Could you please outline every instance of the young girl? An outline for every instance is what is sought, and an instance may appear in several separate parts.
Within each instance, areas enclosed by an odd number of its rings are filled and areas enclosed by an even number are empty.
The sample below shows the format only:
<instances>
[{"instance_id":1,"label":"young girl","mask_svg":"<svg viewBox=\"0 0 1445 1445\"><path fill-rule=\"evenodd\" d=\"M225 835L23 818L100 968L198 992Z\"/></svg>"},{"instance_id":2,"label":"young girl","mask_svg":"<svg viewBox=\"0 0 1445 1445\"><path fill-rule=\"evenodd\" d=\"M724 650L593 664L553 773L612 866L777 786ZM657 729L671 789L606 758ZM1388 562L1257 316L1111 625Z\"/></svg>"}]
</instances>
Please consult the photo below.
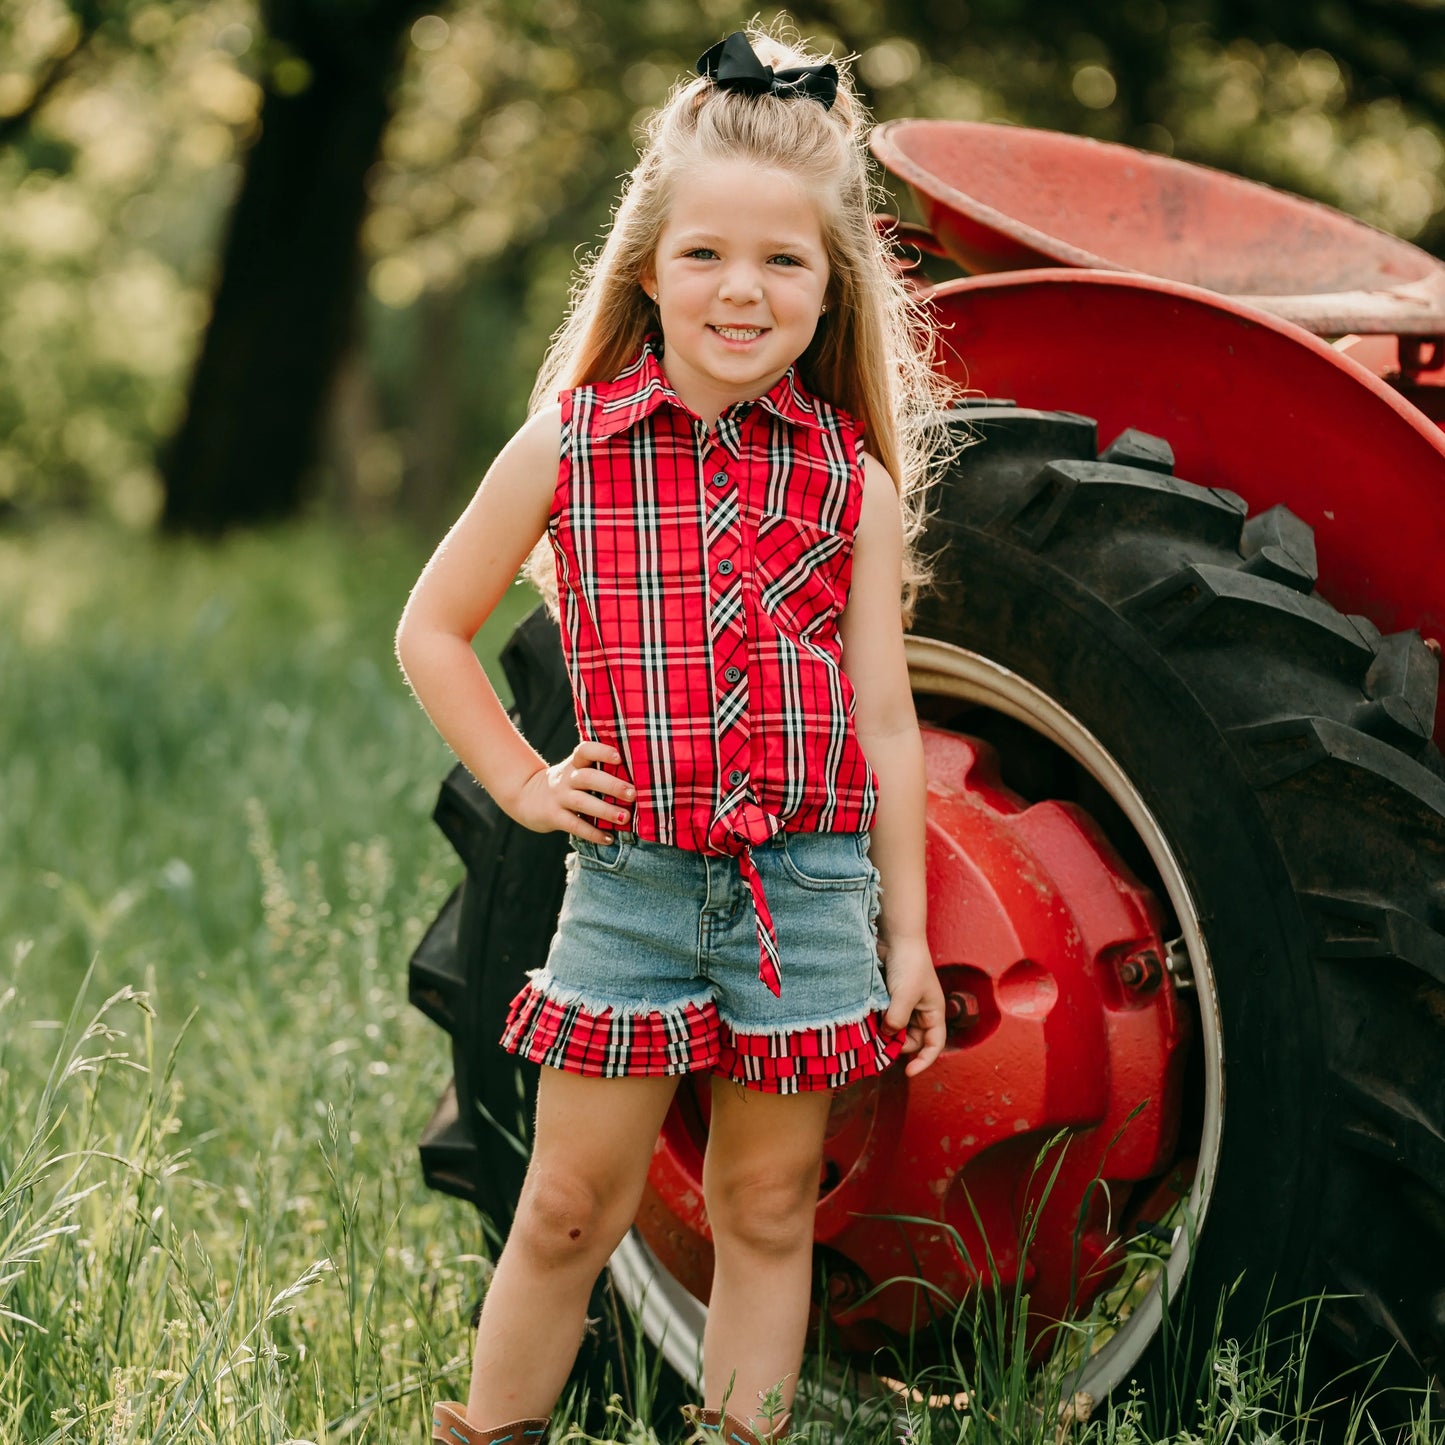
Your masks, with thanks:
<instances>
[{"instance_id":1,"label":"young girl","mask_svg":"<svg viewBox=\"0 0 1445 1445\"><path fill-rule=\"evenodd\" d=\"M711 1115L703 1182L716 1259L704 1344L705 1406L692 1420L744 1445L783 1429L758 1404L777 1385L790 1406L809 1313L813 1220L830 1092L907 1056L910 1077L928 1067L943 1046L943 999L925 939L924 766L904 658L901 604L920 575L911 549L941 396L927 362L928 338L872 224L862 110L837 69L767 36L737 33L707 53L654 119L643 154L539 378L531 417L503 451L417 583L398 631L398 655L418 698L460 759L518 823L573 836L564 903L549 957L514 1001L502 1043L542 1067L532 1157L509 1237L485 1296L468 1402L436 1406L433 1438L449 1445L541 1439L579 1347L590 1288L636 1212L654 1143L682 1073L711 1074ZM556 575L536 574L558 613L582 742L552 767L514 729L471 651L471 641L544 533Z\"/></svg>"}]
</instances>

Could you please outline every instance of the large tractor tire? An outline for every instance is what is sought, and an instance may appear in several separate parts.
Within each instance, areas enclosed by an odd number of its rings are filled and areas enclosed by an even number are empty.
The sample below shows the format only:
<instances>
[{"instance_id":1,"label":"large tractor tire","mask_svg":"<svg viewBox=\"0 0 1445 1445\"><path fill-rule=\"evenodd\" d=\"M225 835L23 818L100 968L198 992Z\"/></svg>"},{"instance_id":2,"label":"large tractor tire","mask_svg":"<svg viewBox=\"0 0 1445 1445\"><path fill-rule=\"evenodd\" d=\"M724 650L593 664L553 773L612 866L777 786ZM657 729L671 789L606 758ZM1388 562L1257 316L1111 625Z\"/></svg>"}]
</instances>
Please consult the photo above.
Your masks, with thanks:
<instances>
[{"instance_id":1,"label":"large tractor tire","mask_svg":"<svg viewBox=\"0 0 1445 1445\"><path fill-rule=\"evenodd\" d=\"M1383 637L1365 618L1341 616L1315 589L1314 538L1305 524L1280 507L1250 517L1237 495L1175 479L1166 441L1127 431L1101 453L1089 418L986 402L961 414L974 438L941 486L927 541L936 558L936 589L922 602L908 641L920 716L937 735L962 734L996 751L1008 789L1030 803L1053 800L1090 818L1134 878L1154 892L1170 943L1166 988L1187 1008L1176 1163L1188 1159L1189 1203L1169 1229L1148 1225L1165 1243L1152 1306L1139 1303L1076 1383L1097 1399L1128 1379L1143 1378L1158 1401L1194 1386L1178 1350L1201 1350L1216 1328L1246 1339L1273 1308L1322 1293L1321 1323L1336 1367L1389 1355L1386 1378L1440 1381L1445 1354L1445 778L1432 737L1438 660L1415 632ZM452 1033L456 1080L421 1145L429 1181L475 1201L501 1226L509 1216L525 1160L504 1136L526 1133L536 1079L495 1047L509 997L544 955L560 901L565 840L518 829L459 772L447 780L436 815L466 863L467 876L412 961L412 998ZM550 758L565 754L575 736L554 626L539 611L519 627L504 658L524 732ZM675 1284L644 1250L626 1270L654 1268L659 1299ZM664 1310L672 1351L690 1316Z\"/></svg>"}]
</instances>

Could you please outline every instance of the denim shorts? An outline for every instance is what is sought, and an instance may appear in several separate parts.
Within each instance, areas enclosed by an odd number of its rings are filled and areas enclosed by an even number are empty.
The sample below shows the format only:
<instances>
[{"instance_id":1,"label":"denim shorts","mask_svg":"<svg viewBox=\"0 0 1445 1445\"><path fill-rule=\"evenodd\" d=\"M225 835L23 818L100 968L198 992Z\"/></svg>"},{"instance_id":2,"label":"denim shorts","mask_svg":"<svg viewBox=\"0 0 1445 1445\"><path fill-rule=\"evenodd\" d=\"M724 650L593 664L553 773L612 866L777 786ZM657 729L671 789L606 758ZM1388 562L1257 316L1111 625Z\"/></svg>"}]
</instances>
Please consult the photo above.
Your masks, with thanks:
<instances>
[{"instance_id":1,"label":"denim shorts","mask_svg":"<svg viewBox=\"0 0 1445 1445\"><path fill-rule=\"evenodd\" d=\"M773 918L781 960L781 997L775 997L759 977L759 946L752 898L736 859L643 840L621 830L608 845L575 839L561 912L547 960L514 1001L502 1040L504 1047L535 1062L599 1077L715 1072L772 1093L838 1087L885 1068L901 1050L904 1035L885 1035L881 1015L890 1002L876 951L880 877L868 858L869 833L782 833L751 851Z\"/></svg>"}]
</instances>

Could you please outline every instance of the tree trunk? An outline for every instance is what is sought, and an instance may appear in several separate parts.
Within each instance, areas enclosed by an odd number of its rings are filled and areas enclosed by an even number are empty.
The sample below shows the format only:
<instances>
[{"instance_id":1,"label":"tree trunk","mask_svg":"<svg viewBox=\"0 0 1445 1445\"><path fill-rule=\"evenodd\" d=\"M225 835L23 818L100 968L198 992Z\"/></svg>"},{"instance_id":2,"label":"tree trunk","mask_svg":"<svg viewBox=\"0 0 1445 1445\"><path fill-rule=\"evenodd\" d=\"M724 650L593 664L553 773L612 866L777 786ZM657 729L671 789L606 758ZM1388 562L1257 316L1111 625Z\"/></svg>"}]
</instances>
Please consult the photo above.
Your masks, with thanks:
<instances>
[{"instance_id":1,"label":"tree trunk","mask_svg":"<svg viewBox=\"0 0 1445 1445\"><path fill-rule=\"evenodd\" d=\"M370 5L352 4L340 19L326 0L280 0L268 7L269 33L311 66L310 84L292 96L267 86L261 113L261 134L250 152L227 236L210 320L192 378L186 414L162 461L165 489L164 525L169 529L217 533L232 525L282 518L298 510L318 448L324 405L353 322L359 267L358 229L366 206L365 180L391 112L391 85L400 59L400 35L425 0L378 0Z\"/></svg>"}]
</instances>

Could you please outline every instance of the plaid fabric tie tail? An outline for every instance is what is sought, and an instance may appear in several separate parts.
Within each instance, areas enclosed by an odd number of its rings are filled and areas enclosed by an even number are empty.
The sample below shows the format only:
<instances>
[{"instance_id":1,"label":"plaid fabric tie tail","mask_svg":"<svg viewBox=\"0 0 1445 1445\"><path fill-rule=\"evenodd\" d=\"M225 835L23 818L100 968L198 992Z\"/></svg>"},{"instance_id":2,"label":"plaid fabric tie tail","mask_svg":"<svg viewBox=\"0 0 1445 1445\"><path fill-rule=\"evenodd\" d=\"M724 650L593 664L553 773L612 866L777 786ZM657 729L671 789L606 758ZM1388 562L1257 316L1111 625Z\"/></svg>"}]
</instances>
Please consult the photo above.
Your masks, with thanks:
<instances>
[{"instance_id":1,"label":"plaid fabric tie tail","mask_svg":"<svg viewBox=\"0 0 1445 1445\"><path fill-rule=\"evenodd\" d=\"M750 888L756 918L759 947L759 978L775 997L781 997L781 979L780 956L774 924L761 879L752 856L751 845L745 845L739 855L740 875Z\"/></svg>"}]
</instances>

